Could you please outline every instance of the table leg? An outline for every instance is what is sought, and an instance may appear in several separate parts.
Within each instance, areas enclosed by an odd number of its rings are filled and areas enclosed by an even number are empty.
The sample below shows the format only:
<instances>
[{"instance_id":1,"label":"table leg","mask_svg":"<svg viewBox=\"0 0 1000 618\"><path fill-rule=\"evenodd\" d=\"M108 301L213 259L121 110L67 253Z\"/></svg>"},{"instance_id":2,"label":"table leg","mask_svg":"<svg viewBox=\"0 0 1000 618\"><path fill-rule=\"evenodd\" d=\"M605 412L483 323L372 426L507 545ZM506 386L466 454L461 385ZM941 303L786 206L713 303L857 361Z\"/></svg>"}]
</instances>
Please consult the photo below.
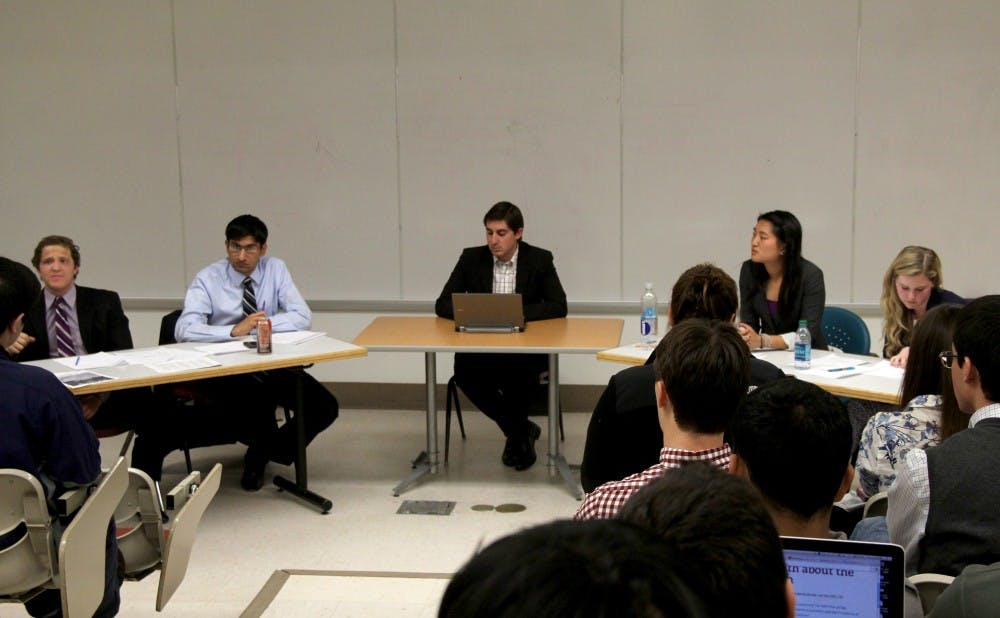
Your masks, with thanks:
<instances>
[{"instance_id":1,"label":"table leg","mask_svg":"<svg viewBox=\"0 0 1000 618\"><path fill-rule=\"evenodd\" d=\"M438 470L438 443L436 393L436 354L432 352L425 352L425 377L427 413L426 422L426 450L421 453L413 463L413 472L393 488L393 495L398 496L406 489L428 474L436 474Z\"/></svg>"},{"instance_id":2,"label":"table leg","mask_svg":"<svg viewBox=\"0 0 1000 618\"><path fill-rule=\"evenodd\" d=\"M548 459L548 465L550 476L555 476L557 472L562 478L570 493L578 500L582 500L583 493L581 488L564 457L560 454L559 427L559 417L561 413L559 401L559 382L558 353L548 353L549 371L548 408L548 436L549 440Z\"/></svg>"},{"instance_id":3,"label":"table leg","mask_svg":"<svg viewBox=\"0 0 1000 618\"><path fill-rule=\"evenodd\" d=\"M303 368L289 368L296 373L296 422L297 446L295 469L295 482L291 481L277 474L273 479L274 484L279 488L317 507L324 514L328 513L332 507L332 501L308 489L308 478L306 448L305 410L304 401Z\"/></svg>"}]
</instances>

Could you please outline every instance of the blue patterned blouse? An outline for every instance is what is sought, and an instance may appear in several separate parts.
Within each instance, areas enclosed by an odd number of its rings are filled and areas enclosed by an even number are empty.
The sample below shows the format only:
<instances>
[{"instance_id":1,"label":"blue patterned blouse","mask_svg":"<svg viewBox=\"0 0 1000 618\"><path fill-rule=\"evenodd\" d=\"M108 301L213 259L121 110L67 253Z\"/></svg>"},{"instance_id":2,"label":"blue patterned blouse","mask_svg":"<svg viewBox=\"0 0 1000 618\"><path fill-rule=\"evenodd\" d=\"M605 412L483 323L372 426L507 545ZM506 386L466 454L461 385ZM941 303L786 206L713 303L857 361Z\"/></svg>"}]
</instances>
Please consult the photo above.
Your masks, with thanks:
<instances>
[{"instance_id":1,"label":"blue patterned blouse","mask_svg":"<svg viewBox=\"0 0 1000 618\"><path fill-rule=\"evenodd\" d=\"M886 411L877 413L869 419L862 433L856 467L859 477L858 496L865 501L876 493L887 490L896 478L895 466L903 461L907 453L914 448L925 449L940 443L940 429L942 398L938 395L920 395L911 400L903 411Z\"/></svg>"}]
</instances>

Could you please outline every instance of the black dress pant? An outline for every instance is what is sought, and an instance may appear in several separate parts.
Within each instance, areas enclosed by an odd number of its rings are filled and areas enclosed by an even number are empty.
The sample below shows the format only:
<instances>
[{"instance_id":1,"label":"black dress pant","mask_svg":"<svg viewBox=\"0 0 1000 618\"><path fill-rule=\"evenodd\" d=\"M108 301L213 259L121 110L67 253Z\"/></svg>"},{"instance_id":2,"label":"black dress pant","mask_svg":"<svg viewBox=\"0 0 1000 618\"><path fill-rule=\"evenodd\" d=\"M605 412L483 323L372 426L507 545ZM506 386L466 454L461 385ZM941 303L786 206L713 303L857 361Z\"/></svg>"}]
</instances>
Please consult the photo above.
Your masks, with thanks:
<instances>
[{"instance_id":1,"label":"black dress pant","mask_svg":"<svg viewBox=\"0 0 1000 618\"><path fill-rule=\"evenodd\" d=\"M477 408L494 421L508 438L526 435L529 427L527 419L528 410L532 400L541 390L540 375L548 369L548 356L541 354L510 354L456 353L455 358L455 375L456 383Z\"/></svg>"}]
</instances>

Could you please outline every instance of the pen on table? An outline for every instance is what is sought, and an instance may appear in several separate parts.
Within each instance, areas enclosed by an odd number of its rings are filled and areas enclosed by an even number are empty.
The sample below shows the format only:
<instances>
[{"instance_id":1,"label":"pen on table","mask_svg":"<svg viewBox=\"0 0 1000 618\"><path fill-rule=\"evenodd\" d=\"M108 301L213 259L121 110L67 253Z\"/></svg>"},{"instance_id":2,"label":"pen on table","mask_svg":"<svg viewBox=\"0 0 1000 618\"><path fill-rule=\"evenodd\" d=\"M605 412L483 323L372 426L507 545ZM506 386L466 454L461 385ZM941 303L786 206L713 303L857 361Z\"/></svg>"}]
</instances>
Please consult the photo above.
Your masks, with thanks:
<instances>
[{"instance_id":1,"label":"pen on table","mask_svg":"<svg viewBox=\"0 0 1000 618\"><path fill-rule=\"evenodd\" d=\"M77 365L78 367L80 360L80 356L77 356L76 360L75 361L75 365Z\"/></svg>"},{"instance_id":2,"label":"pen on table","mask_svg":"<svg viewBox=\"0 0 1000 618\"><path fill-rule=\"evenodd\" d=\"M849 366L851 367L845 367L833 368L826 370L829 372L836 372L854 370L857 368L853 366Z\"/></svg>"}]
</instances>

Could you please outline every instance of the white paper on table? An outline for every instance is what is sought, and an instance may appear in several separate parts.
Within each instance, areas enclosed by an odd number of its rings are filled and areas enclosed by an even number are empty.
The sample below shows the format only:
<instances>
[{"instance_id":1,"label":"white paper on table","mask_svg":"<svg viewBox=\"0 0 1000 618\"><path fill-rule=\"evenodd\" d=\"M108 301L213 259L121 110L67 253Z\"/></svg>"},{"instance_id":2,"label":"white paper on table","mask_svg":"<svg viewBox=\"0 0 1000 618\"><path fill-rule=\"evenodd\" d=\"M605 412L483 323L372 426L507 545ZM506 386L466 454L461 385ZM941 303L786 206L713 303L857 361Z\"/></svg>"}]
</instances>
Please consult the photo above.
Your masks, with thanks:
<instances>
[{"instance_id":1,"label":"white paper on table","mask_svg":"<svg viewBox=\"0 0 1000 618\"><path fill-rule=\"evenodd\" d=\"M244 344L248 342L254 343L252 339L242 339L240 340L230 341L219 343L214 343L195 347L194 349L205 354L209 354L213 355L243 352L253 349Z\"/></svg>"},{"instance_id":2,"label":"white paper on table","mask_svg":"<svg viewBox=\"0 0 1000 618\"><path fill-rule=\"evenodd\" d=\"M204 358L204 353L188 349L173 347L158 347L156 348L150 348L118 351L115 354L131 365L142 365L151 366L158 364L182 360Z\"/></svg>"},{"instance_id":3,"label":"white paper on table","mask_svg":"<svg viewBox=\"0 0 1000 618\"><path fill-rule=\"evenodd\" d=\"M73 371L71 372L61 372L53 374L65 385L70 388L77 388L97 383L113 380L117 378L103 374L91 371Z\"/></svg>"},{"instance_id":4,"label":"white paper on table","mask_svg":"<svg viewBox=\"0 0 1000 618\"><path fill-rule=\"evenodd\" d=\"M276 333L272 333L272 344L283 345L294 345L326 335L325 332L310 331L293 331Z\"/></svg>"},{"instance_id":5,"label":"white paper on table","mask_svg":"<svg viewBox=\"0 0 1000 618\"><path fill-rule=\"evenodd\" d=\"M873 366L874 367L865 373L869 375L881 377L886 377L898 379L902 379L905 371L903 368L892 366L890 362L886 360L881 360Z\"/></svg>"},{"instance_id":6,"label":"white paper on table","mask_svg":"<svg viewBox=\"0 0 1000 618\"><path fill-rule=\"evenodd\" d=\"M220 366L220 363L202 354L198 354L197 356L181 359L146 364L149 368L158 373L173 373L190 370Z\"/></svg>"},{"instance_id":7,"label":"white paper on table","mask_svg":"<svg viewBox=\"0 0 1000 618\"><path fill-rule=\"evenodd\" d=\"M810 369L797 371L802 374L834 379L857 375L861 373L869 373L878 363L874 365L867 360L855 359L831 354L818 357L812 359Z\"/></svg>"},{"instance_id":8,"label":"white paper on table","mask_svg":"<svg viewBox=\"0 0 1000 618\"><path fill-rule=\"evenodd\" d=\"M125 360L113 353L103 352L78 356L65 357L53 359L56 362L73 370L84 370L105 367L110 367L127 364Z\"/></svg>"}]
</instances>

